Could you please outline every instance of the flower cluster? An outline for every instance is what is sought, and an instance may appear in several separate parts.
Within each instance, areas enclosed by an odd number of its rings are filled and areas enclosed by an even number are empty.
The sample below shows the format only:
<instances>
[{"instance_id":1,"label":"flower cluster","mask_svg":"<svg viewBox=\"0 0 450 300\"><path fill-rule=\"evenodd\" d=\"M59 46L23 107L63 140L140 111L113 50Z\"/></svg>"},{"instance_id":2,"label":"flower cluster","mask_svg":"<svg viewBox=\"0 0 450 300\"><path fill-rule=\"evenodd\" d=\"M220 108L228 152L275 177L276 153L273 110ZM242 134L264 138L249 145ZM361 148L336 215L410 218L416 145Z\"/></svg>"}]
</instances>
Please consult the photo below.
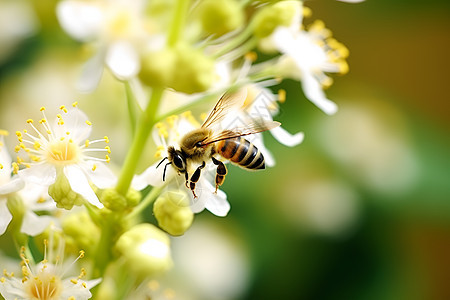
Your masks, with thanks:
<instances>
[{"instance_id":1,"label":"flower cluster","mask_svg":"<svg viewBox=\"0 0 450 300\"><path fill-rule=\"evenodd\" d=\"M0 131L0 234L11 236L22 260L22 279L6 271L0 279L0 292L5 299L88 299L95 293L96 299L125 298L129 295L139 294L147 282L172 268L171 240L185 233L193 223L195 214L205 209L217 216L225 217L232 208L222 188L228 171L232 172L232 163L247 169L274 167L277 156L266 147L263 136L268 132L282 145L292 147L299 145L304 139L303 132L290 133L278 123L280 105L295 96L278 87L282 80L291 79L299 82L307 99L328 115L337 112L337 105L326 97L324 90L332 84L331 73L347 73L347 48L335 39L322 21L303 22L312 12L299 1L177 0L173 1L77 0L63 0L58 2L54 13L61 27L90 56L84 64L77 85L81 92L94 92L106 70L126 86L126 99L131 127L131 140L123 162L112 156L108 135L90 139L93 125L76 101L72 106L54 104L58 111L40 107L41 119L26 119L26 129L15 131L18 143L14 148L16 157L13 162L5 141L6 131ZM81 248L89 250L84 261L92 267L87 271L83 268L79 276L66 276L59 258ZM32 264L39 253L32 245L43 239L58 239L58 257L52 257L56 245L45 242L44 259L38 264ZM154 225L143 211L153 206ZM153 158L147 162L143 155L150 146ZM152 294L156 289L146 287L144 294ZM89 103L81 102L80 106L89 108ZM71 265L81 264L77 258ZM108 117L107 108L101 113Z\"/></svg>"}]
</instances>

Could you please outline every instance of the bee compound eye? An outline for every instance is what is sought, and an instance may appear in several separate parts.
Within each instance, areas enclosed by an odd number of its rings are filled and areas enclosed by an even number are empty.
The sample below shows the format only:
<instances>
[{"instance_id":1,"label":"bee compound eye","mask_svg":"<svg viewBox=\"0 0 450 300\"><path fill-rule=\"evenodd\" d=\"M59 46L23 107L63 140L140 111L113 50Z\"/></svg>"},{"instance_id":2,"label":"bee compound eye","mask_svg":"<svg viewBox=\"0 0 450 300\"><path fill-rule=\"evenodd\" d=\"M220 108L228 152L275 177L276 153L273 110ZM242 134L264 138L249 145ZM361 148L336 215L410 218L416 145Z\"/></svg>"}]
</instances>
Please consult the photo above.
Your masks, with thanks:
<instances>
[{"instance_id":1,"label":"bee compound eye","mask_svg":"<svg viewBox=\"0 0 450 300\"><path fill-rule=\"evenodd\" d=\"M178 154L174 156L173 162L178 169L183 170L184 168L184 161L182 157L180 157L182 156Z\"/></svg>"},{"instance_id":2,"label":"bee compound eye","mask_svg":"<svg viewBox=\"0 0 450 300\"><path fill-rule=\"evenodd\" d=\"M200 142L202 141L198 142L194 145L197 147L202 147L202 142Z\"/></svg>"}]
</instances>

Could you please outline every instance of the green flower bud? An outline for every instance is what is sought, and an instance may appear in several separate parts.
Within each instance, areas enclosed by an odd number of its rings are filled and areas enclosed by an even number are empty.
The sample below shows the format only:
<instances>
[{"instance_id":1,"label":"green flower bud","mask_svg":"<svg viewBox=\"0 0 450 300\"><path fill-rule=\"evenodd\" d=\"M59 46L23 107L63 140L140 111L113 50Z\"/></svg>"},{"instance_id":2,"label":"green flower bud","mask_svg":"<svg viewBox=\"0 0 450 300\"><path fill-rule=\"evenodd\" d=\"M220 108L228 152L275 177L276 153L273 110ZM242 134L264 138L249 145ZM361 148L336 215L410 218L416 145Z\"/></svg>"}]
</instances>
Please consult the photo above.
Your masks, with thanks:
<instances>
[{"instance_id":1,"label":"green flower bud","mask_svg":"<svg viewBox=\"0 0 450 300\"><path fill-rule=\"evenodd\" d=\"M141 200L142 196L140 192L132 188L130 188L127 193L126 196L127 206L129 207L133 207L137 205Z\"/></svg>"},{"instance_id":2,"label":"green flower bud","mask_svg":"<svg viewBox=\"0 0 450 300\"><path fill-rule=\"evenodd\" d=\"M183 235L193 222L194 215L189 206L189 201L185 192L176 192L172 191L163 194L154 203L153 211L160 227L170 234L176 236Z\"/></svg>"},{"instance_id":3,"label":"green flower bud","mask_svg":"<svg viewBox=\"0 0 450 300\"><path fill-rule=\"evenodd\" d=\"M167 234L153 225L145 223L137 225L121 235L116 244L116 250L125 258L127 267L129 267L132 272L139 276L154 276L165 272L171 268L173 264L171 256L170 245L170 240Z\"/></svg>"},{"instance_id":4,"label":"green flower bud","mask_svg":"<svg viewBox=\"0 0 450 300\"><path fill-rule=\"evenodd\" d=\"M68 249L74 253L80 249L84 250L88 253L95 253L93 248L97 241L99 240L100 234L99 230L92 221L86 211L80 211L82 212L72 213L65 217L62 222L62 227L65 235L66 247Z\"/></svg>"},{"instance_id":5,"label":"green flower bud","mask_svg":"<svg viewBox=\"0 0 450 300\"><path fill-rule=\"evenodd\" d=\"M173 75L175 71L176 59L176 52L172 49L163 49L165 50L147 52L142 56L141 61L141 68L139 76L143 83L149 86L155 87L164 87L168 85L173 81Z\"/></svg>"},{"instance_id":6,"label":"green flower bud","mask_svg":"<svg viewBox=\"0 0 450 300\"><path fill-rule=\"evenodd\" d=\"M206 91L212 84L214 76L214 61L210 58L204 55L202 51L198 49L192 48L186 45L179 45L176 49L177 58L176 61L176 72L174 72L173 80L169 86L178 91L189 94Z\"/></svg>"},{"instance_id":7,"label":"green flower bud","mask_svg":"<svg viewBox=\"0 0 450 300\"><path fill-rule=\"evenodd\" d=\"M106 189L101 191L100 200L104 205L107 208L113 211L120 211L124 210L127 206L127 199L116 190L112 188L108 189Z\"/></svg>"},{"instance_id":8,"label":"green flower bud","mask_svg":"<svg viewBox=\"0 0 450 300\"><path fill-rule=\"evenodd\" d=\"M299 13L300 6L298 1L282 1L270 6L266 6L256 13L253 19L253 29L255 37L263 38L268 36L279 26L289 26L292 21L294 16Z\"/></svg>"},{"instance_id":9,"label":"green flower bud","mask_svg":"<svg viewBox=\"0 0 450 300\"><path fill-rule=\"evenodd\" d=\"M25 207L22 198L15 193L8 195L7 202L7 207L10 212L13 216L8 228L9 229L7 230L20 232L20 228L22 224L23 218L25 211Z\"/></svg>"},{"instance_id":10,"label":"green flower bud","mask_svg":"<svg viewBox=\"0 0 450 300\"><path fill-rule=\"evenodd\" d=\"M244 23L244 12L242 7L236 0L205 0L200 3L198 8L199 18L204 31L210 34L222 35L238 28Z\"/></svg>"},{"instance_id":11,"label":"green flower bud","mask_svg":"<svg viewBox=\"0 0 450 300\"><path fill-rule=\"evenodd\" d=\"M63 208L69 210L75 205L78 206L82 205L84 202L84 198L80 195L72 190L70 186L69 182L65 175L61 172L62 173L58 174L56 180L54 184L50 185L48 192L55 202L58 208Z\"/></svg>"}]
</instances>

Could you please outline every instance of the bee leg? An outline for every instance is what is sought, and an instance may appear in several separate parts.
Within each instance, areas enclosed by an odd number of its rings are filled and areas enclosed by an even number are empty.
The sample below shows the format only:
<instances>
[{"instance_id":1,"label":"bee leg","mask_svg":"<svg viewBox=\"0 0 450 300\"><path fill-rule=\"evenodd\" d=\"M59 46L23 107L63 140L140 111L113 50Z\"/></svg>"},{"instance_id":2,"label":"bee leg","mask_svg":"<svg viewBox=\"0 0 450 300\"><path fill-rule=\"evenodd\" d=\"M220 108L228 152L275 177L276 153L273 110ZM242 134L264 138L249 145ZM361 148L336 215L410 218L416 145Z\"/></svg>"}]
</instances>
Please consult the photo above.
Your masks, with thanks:
<instances>
[{"instance_id":1,"label":"bee leg","mask_svg":"<svg viewBox=\"0 0 450 300\"><path fill-rule=\"evenodd\" d=\"M194 190L195 190L196 183L197 183L200 177L201 171L206 165L206 164L203 160L202 165L201 165L197 168L192 176L191 175L190 182L190 188L194 196L194 198L198 198L197 197Z\"/></svg>"},{"instance_id":2,"label":"bee leg","mask_svg":"<svg viewBox=\"0 0 450 300\"><path fill-rule=\"evenodd\" d=\"M216 180L216 185L215 192L213 193L217 193L218 188L222 185L225 179L225 175L227 174L227 169L225 165L219 160L213 157L211 157L214 164L217 165L217 172L215 182Z\"/></svg>"},{"instance_id":3,"label":"bee leg","mask_svg":"<svg viewBox=\"0 0 450 300\"><path fill-rule=\"evenodd\" d=\"M187 172L187 171L183 174L185 174L185 184L186 188L189 188L188 184L189 180L189 176Z\"/></svg>"}]
</instances>

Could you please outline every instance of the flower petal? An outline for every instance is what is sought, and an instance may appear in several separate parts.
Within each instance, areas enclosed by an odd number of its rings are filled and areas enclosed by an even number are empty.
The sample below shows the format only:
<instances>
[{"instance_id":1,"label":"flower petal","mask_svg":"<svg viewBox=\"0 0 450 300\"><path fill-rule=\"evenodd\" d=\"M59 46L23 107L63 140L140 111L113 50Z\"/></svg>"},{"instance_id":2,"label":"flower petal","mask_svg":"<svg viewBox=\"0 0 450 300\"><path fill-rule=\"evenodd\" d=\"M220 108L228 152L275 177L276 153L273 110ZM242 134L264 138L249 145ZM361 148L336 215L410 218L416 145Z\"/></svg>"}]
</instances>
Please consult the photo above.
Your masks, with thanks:
<instances>
[{"instance_id":1,"label":"flower petal","mask_svg":"<svg viewBox=\"0 0 450 300\"><path fill-rule=\"evenodd\" d=\"M55 121L55 124L53 128L56 136L59 137L69 138L73 140L73 142L77 144L84 143L86 139L88 139L92 129L92 126L87 124L88 118L86 114L77 108L69 109L67 113L62 115L64 123L63 125L58 125L58 117ZM66 134L69 132L69 135Z\"/></svg>"},{"instance_id":2,"label":"flower petal","mask_svg":"<svg viewBox=\"0 0 450 300\"><path fill-rule=\"evenodd\" d=\"M293 135L288 132L280 126L270 130L271 133L276 140L282 144L286 146L291 147L298 145L302 142L304 138L304 134L303 132L299 132Z\"/></svg>"},{"instance_id":3,"label":"flower petal","mask_svg":"<svg viewBox=\"0 0 450 300\"><path fill-rule=\"evenodd\" d=\"M86 161L87 168L84 170L87 174L90 181L96 186L102 189L111 187L115 185L117 181L117 177L105 164L101 162L91 161ZM93 171L94 167L95 164L95 171Z\"/></svg>"},{"instance_id":4,"label":"flower petal","mask_svg":"<svg viewBox=\"0 0 450 300\"><path fill-rule=\"evenodd\" d=\"M98 85L101 79L103 73L104 51L100 48L97 53L87 61L83 68L81 76L76 85L76 88L81 92L86 93L90 93L94 91Z\"/></svg>"},{"instance_id":5,"label":"flower petal","mask_svg":"<svg viewBox=\"0 0 450 300\"><path fill-rule=\"evenodd\" d=\"M8 208L7 207L7 199L3 198L2 200L0 197L0 235L2 235L6 230L9 224L12 219L12 216Z\"/></svg>"},{"instance_id":6,"label":"flower petal","mask_svg":"<svg viewBox=\"0 0 450 300\"><path fill-rule=\"evenodd\" d=\"M215 215L218 216L223 217L227 215L230 209L230 204L228 203L226 194L223 191L219 190L215 194L215 187L208 180L207 175L205 178L201 178L197 185L196 190L195 190L198 197L199 198L193 199L193 205L191 205L191 210L195 213L201 212L205 208ZM205 174L206 175L210 174Z\"/></svg>"},{"instance_id":7,"label":"flower petal","mask_svg":"<svg viewBox=\"0 0 450 300\"><path fill-rule=\"evenodd\" d=\"M91 39L98 35L100 30L103 16L101 9L84 1L72 1L68 0L59 2L56 10L57 16L62 28L70 35L74 38L81 41L86 41Z\"/></svg>"},{"instance_id":8,"label":"flower petal","mask_svg":"<svg viewBox=\"0 0 450 300\"><path fill-rule=\"evenodd\" d=\"M29 182L46 186L48 186L54 183L56 179L56 170L54 166L47 164L37 164L30 167L31 168L26 168L18 172L18 176L26 182Z\"/></svg>"},{"instance_id":9,"label":"flower petal","mask_svg":"<svg viewBox=\"0 0 450 300\"><path fill-rule=\"evenodd\" d=\"M100 208L104 207L92 189L88 181L87 177L79 167L80 166L73 165L71 166L66 166L64 169L64 173L68 180L73 191L79 194L92 204Z\"/></svg>"},{"instance_id":10,"label":"flower petal","mask_svg":"<svg viewBox=\"0 0 450 300\"><path fill-rule=\"evenodd\" d=\"M17 176L14 176L12 180L5 184L1 186L0 187L0 195L6 195L10 193L16 192L24 188L25 184L25 183L22 179Z\"/></svg>"},{"instance_id":11,"label":"flower petal","mask_svg":"<svg viewBox=\"0 0 450 300\"><path fill-rule=\"evenodd\" d=\"M24 216L21 228L21 232L27 234L31 236L35 236L41 233L47 228L54 218L49 216L39 216L35 214L35 213L31 211L27 211Z\"/></svg>"},{"instance_id":12,"label":"flower petal","mask_svg":"<svg viewBox=\"0 0 450 300\"><path fill-rule=\"evenodd\" d=\"M120 41L110 45L110 46L106 54L105 61L106 64L117 77L122 80L128 79L136 75L140 68L139 55L131 44L125 41Z\"/></svg>"},{"instance_id":13,"label":"flower petal","mask_svg":"<svg viewBox=\"0 0 450 300\"><path fill-rule=\"evenodd\" d=\"M318 81L310 74L305 72L302 76L302 87L305 94L308 99L323 111L327 114L331 115L336 113L338 108L336 104L330 100L326 98L326 96L321 87Z\"/></svg>"},{"instance_id":14,"label":"flower petal","mask_svg":"<svg viewBox=\"0 0 450 300\"><path fill-rule=\"evenodd\" d=\"M132 183L133 188L137 190L143 190L146 186L150 185L156 187L160 187L164 185L163 176L165 169L165 181L169 182L175 174L174 169L170 166L166 166L164 162L157 168L159 162L154 164L148 168L142 173L134 176Z\"/></svg>"},{"instance_id":15,"label":"flower petal","mask_svg":"<svg viewBox=\"0 0 450 300\"><path fill-rule=\"evenodd\" d=\"M226 194L222 191L218 190L216 195L211 189L211 194L208 199L205 205L205 208L215 215L217 216L224 217L227 215L230 209L231 208L229 203L226 198Z\"/></svg>"}]
</instances>

